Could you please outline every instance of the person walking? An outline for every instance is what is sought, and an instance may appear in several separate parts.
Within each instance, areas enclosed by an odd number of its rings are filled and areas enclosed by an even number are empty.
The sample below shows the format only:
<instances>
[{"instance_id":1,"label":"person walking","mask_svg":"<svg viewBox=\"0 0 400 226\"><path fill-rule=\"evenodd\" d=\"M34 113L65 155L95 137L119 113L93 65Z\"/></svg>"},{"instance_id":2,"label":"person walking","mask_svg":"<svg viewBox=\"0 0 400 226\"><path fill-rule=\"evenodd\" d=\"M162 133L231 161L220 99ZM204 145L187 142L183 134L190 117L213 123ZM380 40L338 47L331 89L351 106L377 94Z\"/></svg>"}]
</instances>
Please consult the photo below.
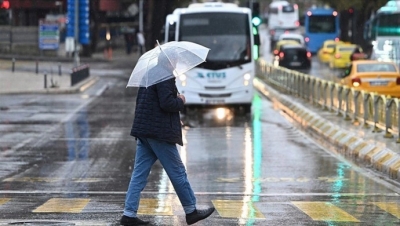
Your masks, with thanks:
<instances>
[{"instance_id":1,"label":"person walking","mask_svg":"<svg viewBox=\"0 0 400 226\"><path fill-rule=\"evenodd\" d=\"M130 32L126 32L125 34L124 32L124 36L126 48L126 54L129 55L131 54L132 50L133 42L134 38L134 34Z\"/></svg>"},{"instance_id":2,"label":"person walking","mask_svg":"<svg viewBox=\"0 0 400 226\"><path fill-rule=\"evenodd\" d=\"M120 224L125 226L140 225L145 225L150 222L142 220L137 217L141 191L145 188L152 165L159 160L169 177L186 215L186 223L190 225L208 217L214 212L215 208L199 209L196 208L196 198L187 177L186 170L178 151L177 144L183 146L180 116L179 112L184 110L185 96L178 93L175 82L175 75L171 78L147 87L139 87L136 102L135 114L130 135L136 138L136 153L134 167L125 200L125 205L122 218L120 220Z\"/></svg>"},{"instance_id":3,"label":"person walking","mask_svg":"<svg viewBox=\"0 0 400 226\"><path fill-rule=\"evenodd\" d=\"M137 42L139 50L139 53L142 55L144 53L145 49L145 40L142 32L140 31L138 31L136 35L137 37Z\"/></svg>"}]
</instances>

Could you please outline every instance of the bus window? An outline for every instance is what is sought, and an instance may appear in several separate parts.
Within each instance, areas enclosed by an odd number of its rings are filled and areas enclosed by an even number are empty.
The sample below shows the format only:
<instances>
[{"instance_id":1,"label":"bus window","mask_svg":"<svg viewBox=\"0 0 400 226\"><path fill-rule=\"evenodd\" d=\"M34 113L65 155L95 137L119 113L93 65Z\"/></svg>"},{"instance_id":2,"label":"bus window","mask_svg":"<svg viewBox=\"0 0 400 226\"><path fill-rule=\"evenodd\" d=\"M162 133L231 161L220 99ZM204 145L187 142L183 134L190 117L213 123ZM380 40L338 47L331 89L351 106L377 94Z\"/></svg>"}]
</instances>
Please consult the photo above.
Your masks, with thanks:
<instances>
[{"instance_id":1,"label":"bus window","mask_svg":"<svg viewBox=\"0 0 400 226\"><path fill-rule=\"evenodd\" d=\"M269 10L269 14L278 14L278 8L270 8Z\"/></svg>"},{"instance_id":2,"label":"bus window","mask_svg":"<svg viewBox=\"0 0 400 226\"><path fill-rule=\"evenodd\" d=\"M172 41L175 40L175 33L176 23L171 24L169 25L168 34L168 41Z\"/></svg>"},{"instance_id":3,"label":"bus window","mask_svg":"<svg viewBox=\"0 0 400 226\"><path fill-rule=\"evenodd\" d=\"M291 13L295 12L295 10L293 6L294 5L290 5L286 6L283 6L282 8L282 12L285 13Z\"/></svg>"},{"instance_id":4,"label":"bus window","mask_svg":"<svg viewBox=\"0 0 400 226\"><path fill-rule=\"evenodd\" d=\"M237 51L242 52L246 50L246 43L250 38L249 29L250 31L249 22L246 14L228 13L222 13L218 14L214 13L193 13L191 14L185 14L181 15L181 25L179 29L179 40L184 40L194 42L207 47L210 48L206 62L202 64L205 68L209 66L215 69L213 63L218 62L228 62L240 60L249 62L252 59L248 58L246 59L235 57L235 53L231 47L238 44Z\"/></svg>"},{"instance_id":5,"label":"bus window","mask_svg":"<svg viewBox=\"0 0 400 226\"><path fill-rule=\"evenodd\" d=\"M310 16L309 19L309 23L308 32L313 33L334 33L336 30L336 17L332 16Z\"/></svg>"}]
</instances>

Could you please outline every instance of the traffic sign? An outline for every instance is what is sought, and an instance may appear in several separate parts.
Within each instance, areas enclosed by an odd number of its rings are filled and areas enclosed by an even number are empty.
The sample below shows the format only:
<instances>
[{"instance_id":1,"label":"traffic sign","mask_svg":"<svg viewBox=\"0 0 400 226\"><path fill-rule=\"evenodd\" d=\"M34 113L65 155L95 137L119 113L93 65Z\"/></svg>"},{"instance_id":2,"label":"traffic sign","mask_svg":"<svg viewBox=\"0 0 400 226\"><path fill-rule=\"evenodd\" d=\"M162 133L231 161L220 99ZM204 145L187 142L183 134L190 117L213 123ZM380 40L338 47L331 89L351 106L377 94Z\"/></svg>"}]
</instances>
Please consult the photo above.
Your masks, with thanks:
<instances>
[{"instance_id":1,"label":"traffic sign","mask_svg":"<svg viewBox=\"0 0 400 226\"><path fill-rule=\"evenodd\" d=\"M39 20L39 49L46 50L55 50L59 48L59 25L58 23L53 21Z\"/></svg>"},{"instance_id":2,"label":"traffic sign","mask_svg":"<svg viewBox=\"0 0 400 226\"><path fill-rule=\"evenodd\" d=\"M89 0L79 0L79 42L82 44L89 44Z\"/></svg>"},{"instance_id":3,"label":"traffic sign","mask_svg":"<svg viewBox=\"0 0 400 226\"><path fill-rule=\"evenodd\" d=\"M75 0L67 0L67 13L66 30L66 37L75 37Z\"/></svg>"}]
</instances>

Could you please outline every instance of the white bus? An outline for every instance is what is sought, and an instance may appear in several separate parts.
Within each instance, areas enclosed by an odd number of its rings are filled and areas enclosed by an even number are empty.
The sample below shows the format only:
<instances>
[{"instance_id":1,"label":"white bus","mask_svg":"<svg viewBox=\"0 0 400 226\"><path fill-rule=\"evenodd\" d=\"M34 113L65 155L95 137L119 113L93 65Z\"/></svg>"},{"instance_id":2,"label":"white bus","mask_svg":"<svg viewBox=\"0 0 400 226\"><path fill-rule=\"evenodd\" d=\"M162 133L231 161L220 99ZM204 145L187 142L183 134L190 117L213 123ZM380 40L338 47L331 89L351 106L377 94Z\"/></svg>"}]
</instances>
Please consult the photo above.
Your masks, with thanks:
<instances>
[{"instance_id":1,"label":"white bus","mask_svg":"<svg viewBox=\"0 0 400 226\"><path fill-rule=\"evenodd\" d=\"M253 27L251 22L252 16L250 8L239 7L232 3L210 2L206 3L196 3L192 4L187 8L181 8L174 11L176 22L175 41L188 41L200 44L210 49L206 61L193 69L181 75L177 79L177 87L179 92L186 96L186 107L197 106L225 106L230 105L242 107L248 113L251 109L251 105L253 97L253 80L255 72L255 59L258 55L258 49L253 49L255 39L259 45L259 36L253 34ZM166 37L170 37L167 33Z\"/></svg>"},{"instance_id":2,"label":"white bus","mask_svg":"<svg viewBox=\"0 0 400 226\"><path fill-rule=\"evenodd\" d=\"M268 26L269 30L278 29L291 29L293 30L299 28L300 24L299 19L299 14L298 5L296 4L292 4L286 1L274 1L269 5L268 14Z\"/></svg>"}]
</instances>

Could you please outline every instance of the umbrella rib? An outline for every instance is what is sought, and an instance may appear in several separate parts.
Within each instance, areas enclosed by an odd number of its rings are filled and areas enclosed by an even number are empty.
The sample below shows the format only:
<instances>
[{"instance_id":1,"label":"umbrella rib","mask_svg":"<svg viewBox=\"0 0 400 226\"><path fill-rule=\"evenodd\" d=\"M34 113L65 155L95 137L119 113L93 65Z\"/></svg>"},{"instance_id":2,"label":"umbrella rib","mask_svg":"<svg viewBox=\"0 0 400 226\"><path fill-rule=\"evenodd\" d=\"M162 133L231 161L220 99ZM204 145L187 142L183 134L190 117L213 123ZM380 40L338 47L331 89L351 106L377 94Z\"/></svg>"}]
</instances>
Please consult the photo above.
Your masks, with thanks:
<instances>
[{"instance_id":1,"label":"umbrella rib","mask_svg":"<svg viewBox=\"0 0 400 226\"><path fill-rule=\"evenodd\" d=\"M148 87L148 83L149 79L148 72L148 68L150 63L150 59L148 62L147 60L146 72L145 77L146 75L146 84L145 85L147 89ZM153 55L154 57L156 53L154 51Z\"/></svg>"},{"instance_id":2,"label":"umbrella rib","mask_svg":"<svg viewBox=\"0 0 400 226\"><path fill-rule=\"evenodd\" d=\"M175 71L175 68L172 63L168 56L162 49L160 44L158 40L156 40L157 43L162 53L164 53L164 54L168 60L168 61L174 69Z\"/></svg>"}]
</instances>

